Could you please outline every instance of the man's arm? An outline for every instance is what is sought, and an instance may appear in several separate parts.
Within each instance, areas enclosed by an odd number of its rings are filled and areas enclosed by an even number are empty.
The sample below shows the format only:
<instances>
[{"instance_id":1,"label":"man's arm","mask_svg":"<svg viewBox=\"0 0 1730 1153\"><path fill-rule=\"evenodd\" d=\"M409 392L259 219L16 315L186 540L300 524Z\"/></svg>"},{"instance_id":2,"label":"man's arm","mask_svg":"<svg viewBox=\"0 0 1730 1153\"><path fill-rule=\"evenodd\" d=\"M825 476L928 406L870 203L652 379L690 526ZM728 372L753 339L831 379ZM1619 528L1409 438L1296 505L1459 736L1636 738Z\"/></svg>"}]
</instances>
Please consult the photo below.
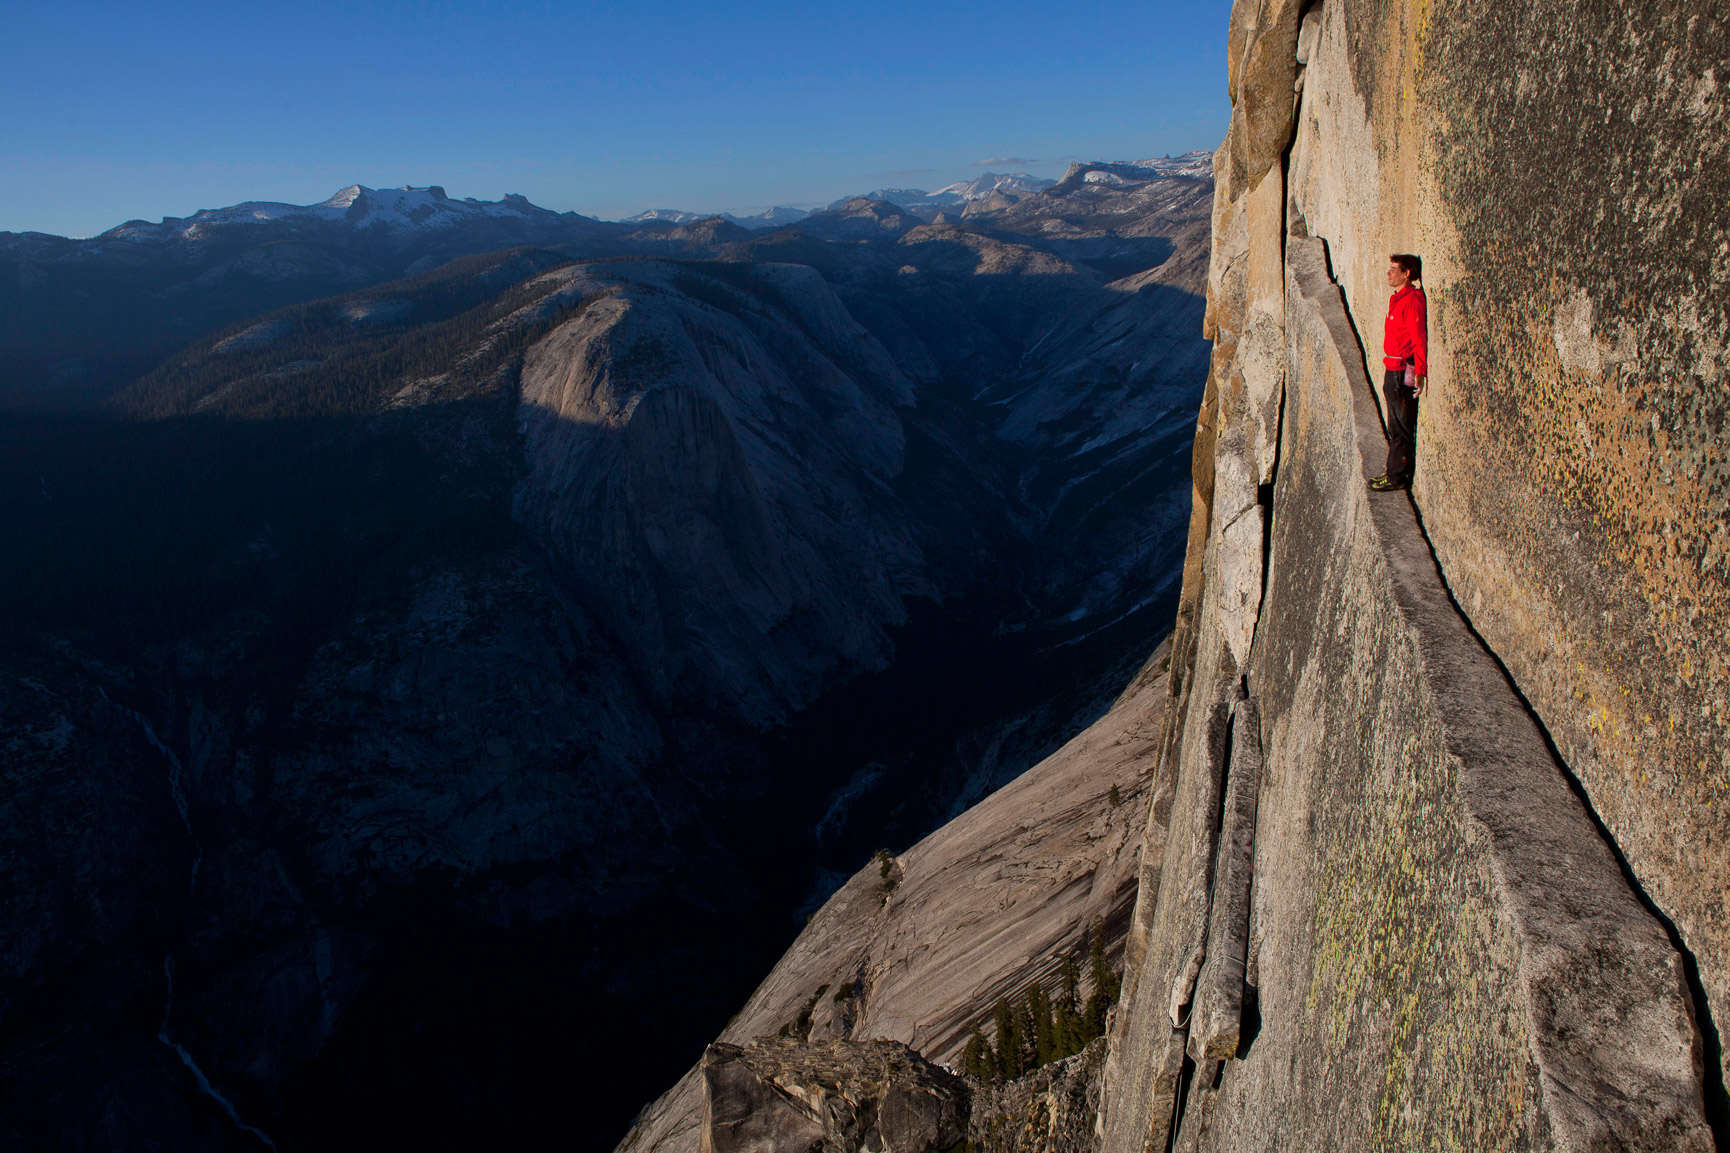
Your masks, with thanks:
<instances>
[{"instance_id":1,"label":"man's arm","mask_svg":"<svg viewBox=\"0 0 1730 1153\"><path fill-rule=\"evenodd\" d=\"M1412 328L1411 332L1415 375L1413 388L1417 396L1423 396L1427 381L1427 294L1420 292L1415 294L1414 304L1409 313L1408 320Z\"/></svg>"}]
</instances>

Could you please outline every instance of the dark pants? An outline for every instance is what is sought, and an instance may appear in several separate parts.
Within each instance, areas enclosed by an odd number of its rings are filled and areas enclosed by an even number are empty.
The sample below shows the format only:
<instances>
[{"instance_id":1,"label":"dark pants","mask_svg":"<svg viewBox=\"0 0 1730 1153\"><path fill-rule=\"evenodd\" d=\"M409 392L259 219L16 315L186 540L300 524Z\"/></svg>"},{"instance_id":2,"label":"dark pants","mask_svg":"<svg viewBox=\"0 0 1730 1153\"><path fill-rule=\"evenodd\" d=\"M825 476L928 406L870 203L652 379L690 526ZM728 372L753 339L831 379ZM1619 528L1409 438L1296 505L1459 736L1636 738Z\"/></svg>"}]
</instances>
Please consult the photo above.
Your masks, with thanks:
<instances>
[{"instance_id":1,"label":"dark pants","mask_svg":"<svg viewBox=\"0 0 1730 1153\"><path fill-rule=\"evenodd\" d=\"M1409 480L1412 472L1416 424L1418 412L1418 397L1404 382L1404 369L1386 371L1383 387L1389 447L1385 475L1394 480Z\"/></svg>"}]
</instances>

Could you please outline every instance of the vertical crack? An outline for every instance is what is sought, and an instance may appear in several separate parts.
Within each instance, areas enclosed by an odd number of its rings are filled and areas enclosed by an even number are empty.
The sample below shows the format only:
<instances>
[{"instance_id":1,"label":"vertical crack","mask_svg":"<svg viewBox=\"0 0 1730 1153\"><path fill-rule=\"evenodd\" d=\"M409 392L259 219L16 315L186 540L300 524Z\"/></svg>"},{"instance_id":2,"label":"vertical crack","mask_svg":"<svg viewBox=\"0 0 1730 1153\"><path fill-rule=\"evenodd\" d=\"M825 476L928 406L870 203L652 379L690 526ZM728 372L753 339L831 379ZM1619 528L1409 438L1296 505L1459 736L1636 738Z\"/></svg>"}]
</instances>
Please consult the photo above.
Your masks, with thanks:
<instances>
[{"instance_id":1,"label":"vertical crack","mask_svg":"<svg viewBox=\"0 0 1730 1153\"><path fill-rule=\"evenodd\" d=\"M1188 1099L1196 1068L1195 1062L1186 1052L1182 1061L1182 1065L1175 1090L1176 1096L1164 1149L1166 1153L1173 1153L1177 1145L1187 1107Z\"/></svg>"}]
</instances>

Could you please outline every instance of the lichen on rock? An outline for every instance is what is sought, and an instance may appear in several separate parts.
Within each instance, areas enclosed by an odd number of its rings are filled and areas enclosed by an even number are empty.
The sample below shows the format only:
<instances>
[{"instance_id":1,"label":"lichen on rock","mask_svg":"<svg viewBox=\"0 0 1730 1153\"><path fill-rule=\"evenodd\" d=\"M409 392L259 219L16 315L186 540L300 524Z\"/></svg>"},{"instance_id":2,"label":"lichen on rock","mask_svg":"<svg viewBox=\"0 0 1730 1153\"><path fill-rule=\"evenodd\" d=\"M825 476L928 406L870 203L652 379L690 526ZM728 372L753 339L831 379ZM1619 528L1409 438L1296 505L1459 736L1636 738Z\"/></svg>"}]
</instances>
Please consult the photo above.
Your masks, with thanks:
<instances>
[{"instance_id":1,"label":"lichen on rock","mask_svg":"<svg viewBox=\"0 0 1730 1153\"><path fill-rule=\"evenodd\" d=\"M1730 1011L1722 761L1730 765L1718 698L1730 669L1718 591L1724 391L1714 387L1726 322L1697 286L1725 280L1723 24L1692 3L1668 3L1642 16L1528 0L1514 4L1331 1L1305 6L1238 0L1230 28L1232 127L1219 154L1206 332L1216 345L1196 438L1196 501L1170 680L1174 701L1150 808L1123 1008L1111 1037L1101 1128L1104 1149L1711 1147L1725 1107L1714 1020ZM1430 387L1421 409L1414 499L1365 491L1384 449L1376 392L1387 254L1422 253L1431 303ZM1209 952L1235 928L1237 882L1223 861L1243 808L1228 802L1243 740L1260 753L1248 931L1235 1036ZM1238 695L1253 702L1254 725L1224 723Z\"/></svg>"}]
</instances>

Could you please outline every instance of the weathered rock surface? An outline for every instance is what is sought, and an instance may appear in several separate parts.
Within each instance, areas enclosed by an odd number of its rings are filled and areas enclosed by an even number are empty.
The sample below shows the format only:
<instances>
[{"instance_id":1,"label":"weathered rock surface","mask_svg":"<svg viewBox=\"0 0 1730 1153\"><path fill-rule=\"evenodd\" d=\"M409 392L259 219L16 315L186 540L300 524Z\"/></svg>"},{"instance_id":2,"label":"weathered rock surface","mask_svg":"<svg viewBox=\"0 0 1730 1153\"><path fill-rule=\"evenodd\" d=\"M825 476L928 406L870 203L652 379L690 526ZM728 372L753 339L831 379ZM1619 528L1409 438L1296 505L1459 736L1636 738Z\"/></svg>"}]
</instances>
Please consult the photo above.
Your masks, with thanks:
<instances>
[{"instance_id":1,"label":"weathered rock surface","mask_svg":"<svg viewBox=\"0 0 1730 1153\"><path fill-rule=\"evenodd\" d=\"M1324 12L1311 73L1330 96L1306 101L1290 185L1314 232L1330 239L1330 256L1372 364L1379 363L1385 251L1422 251L1431 301L1434 391L1425 399L1413 495L1453 596L1513 677L1643 889L1692 953L1713 1021L1730 1009L1730 779L1730 485L1724 347L1729 338L1730 104L1724 89L1730 30L1711 4L1673 2L1627 13L1534 2L1495 12L1475 5ZM1346 47L1357 39L1388 45L1374 59Z\"/></svg>"},{"instance_id":2,"label":"weathered rock surface","mask_svg":"<svg viewBox=\"0 0 1730 1153\"><path fill-rule=\"evenodd\" d=\"M1111 1039L1101 1120L1105 1151L1292 1148L1711 1149L1725 1116L1715 1025L1723 978L1723 825L1713 765L1730 754L1711 687L1727 653L1713 601L1723 587L1711 542L1724 520L1709 482L1682 512L1675 494L1709 475L1705 447L1722 441L1716 355L1726 324L1696 293L1724 279L1724 200L1694 199L1724 187L1723 24L1692 4L1665 5L1638 20L1529 2L1511 6L1326 3L1310 6L1245 3L1231 17L1233 128L1219 155L1207 324L1216 346L1194 456L1196 501L1172 664L1173 720L1161 737L1120 1012ZM1423 403L1414 498L1367 492L1385 451L1376 391L1387 253L1422 253L1431 303L1430 390ZM1213 971L1235 959L1246 899L1248 937L1241 980ZM1605 170L1594 195L1571 183L1586 168ZM1637 525L1658 525L1665 543L1643 542ZM1237 867L1248 830L1251 870Z\"/></svg>"},{"instance_id":3,"label":"weathered rock surface","mask_svg":"<svg viewBox=\"0 0 1730 1153\"><path fill-rule=\"evenodd\" d=\"M1013 1081L974 1085L967 1140L975 1153L1089 1153L1094 1148L1105 1044L1098 1039L1081 1052Z\"/></svg>"},{"instance_id":4,"label":"weathered rock surface","mask_svg":"<svg viewBox=\"0 0 1730 1153\"><path fill-rule=\"evenodd\" d=\"M675 265L577 265L559 292L600 299L531 347L524 363L520 417L529 467L515 509L577 582L582 600L611 622L622 648L660 699L690 699L710 713L733 712L751 725L781 720L819 695L833 669L881 667L890 652L886 628L906 620L901 597L966 586L967 574L934 574L923 553L916 521L891 493L903 469L905 434L894 407L910 403L914 389L879 343L850 317L820 275L802 265L744 271L741 289L709 281L708 304L676 290L697 278ZM751 289L799 302L796 327L753 295Z\"/></svg>"},{"instance_id":5,"label":"weathered rock surface","mask_svg":"<svg viewBox=\"0 0 1730 1153\"><path fill-rule=\"evenodd\" d=\"M702 1153L945 1153L967 1137L970 1092L964 1080L903 1045L892 1041L832 1041L820 1043L769 1037L742 1047L717 1042L706 1050L701 1065L703 1089Z\"/></svg>"},{"instance_id":6,"label":"weathered rock surface","mask_svg":"<svg viewBox=\"0 0 1730 1153\"><path fill-rule=\"evenodd\" d=\"M1166 700L1163 647L1107 715L1050 757L891 861L873 862L846 883L819 911L719 1039L736 1045L789 1028L814 1040L886 1038L908 1044L936 1062L955 1063L972 1028L1000 997L1016 995L1035 980L1055 988L1063 954L1095 920L1110 934L1115 964L1123 920L1135 893L1139 826L1147 801L1149 759ZM695 1069L646 1110L619 1150L646 1153L696 1149L700 1117L700 1071Z\"/></svg>"},{"instance_id":7,"label":"weathered rock surface","mask_svg":"<svg viewBox=\"0 0 1730 1153\"><path fill-rule=\"evenodd\" d=\"M1085 1153L1094 1146L1104 1042L1098 1039L1081 1052L1012 1081L983 1082L958 1076L897 1041L813 1041L770 1036L742 1046L719 1042L709 1046L694 1076L701 1077L701 1126L696 1146L702 1153L944 1153L962 1147L981 1153Z\"/></svg>"}]
</instances>

